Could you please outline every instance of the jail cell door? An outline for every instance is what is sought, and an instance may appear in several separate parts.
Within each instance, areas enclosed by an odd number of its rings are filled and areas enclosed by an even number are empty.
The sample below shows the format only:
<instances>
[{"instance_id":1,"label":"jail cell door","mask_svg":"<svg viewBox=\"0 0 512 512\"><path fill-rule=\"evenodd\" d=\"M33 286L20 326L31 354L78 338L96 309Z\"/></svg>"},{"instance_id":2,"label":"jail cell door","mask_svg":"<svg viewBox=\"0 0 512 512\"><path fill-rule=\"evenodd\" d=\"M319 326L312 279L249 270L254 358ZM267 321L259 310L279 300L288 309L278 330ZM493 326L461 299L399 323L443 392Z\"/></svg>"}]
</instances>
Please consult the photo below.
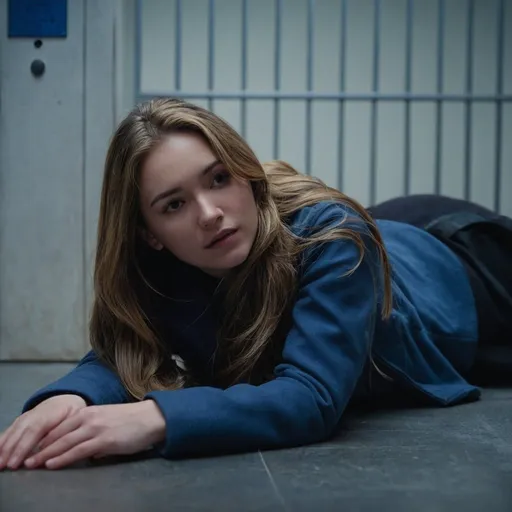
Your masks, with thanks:
<instances>
[{"instance_id":1,"label":"jail cell door","mask_svg":"<svg viewBox=\"0 0 512 512\"><path fill-rule=\"evenodd\" d=\"M105 146L113 126L112 103L112 7L110 2L74 0L69 2L0 1L0 360L75 360L83 355L87 347L87 319L91 293L90 278L99 191Z\"/></svg>"}]
</instances>

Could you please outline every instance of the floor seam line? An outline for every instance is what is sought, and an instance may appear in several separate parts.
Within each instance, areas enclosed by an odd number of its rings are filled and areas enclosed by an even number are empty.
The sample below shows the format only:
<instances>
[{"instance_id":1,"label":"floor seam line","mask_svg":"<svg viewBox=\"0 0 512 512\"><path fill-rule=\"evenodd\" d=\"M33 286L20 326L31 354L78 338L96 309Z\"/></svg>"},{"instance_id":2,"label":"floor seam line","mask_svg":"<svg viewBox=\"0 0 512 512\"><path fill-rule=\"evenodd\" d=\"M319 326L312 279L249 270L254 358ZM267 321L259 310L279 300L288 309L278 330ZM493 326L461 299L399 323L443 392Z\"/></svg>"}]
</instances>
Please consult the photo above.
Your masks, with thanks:
<instances>
[{"instance_id":1,"label":"floor seam line","mask_svg":"<svg viewBox=\"0 0 512 512\"><path fill-rule=\"evenodd\" d=\"M273 488L284 509L284 510L289 511L289 509L284 498L281 493L265 460L261 451L260 449L258 452L262 463Z\"/></svg>"}]
</instances>

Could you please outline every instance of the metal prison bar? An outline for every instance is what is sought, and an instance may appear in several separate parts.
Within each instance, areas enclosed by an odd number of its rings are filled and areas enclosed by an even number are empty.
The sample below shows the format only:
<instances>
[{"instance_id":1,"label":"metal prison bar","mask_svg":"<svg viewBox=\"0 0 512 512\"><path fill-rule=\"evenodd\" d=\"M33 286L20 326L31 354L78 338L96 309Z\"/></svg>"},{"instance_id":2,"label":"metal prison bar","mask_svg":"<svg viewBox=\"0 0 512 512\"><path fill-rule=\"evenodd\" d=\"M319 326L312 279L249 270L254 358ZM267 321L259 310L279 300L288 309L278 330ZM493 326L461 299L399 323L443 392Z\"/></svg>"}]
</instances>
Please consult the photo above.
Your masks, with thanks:
<instances>
[{"instance_id":1,"label":"metal prison bar","mask_svg":"<svg viewBox=\"0 0 512 512\"><path fill-rule=\"evenodd\" d=\"M181 87L182 19L182 0L176 0L175 19L175 57L174 90L168 92L146 95L141 91L142 0L136 0L135 93L137 102L160 96L170 96L188 99L206 99L210 110L214 99L237 100L241 102L240 118L241 134L245 137L247 126L247 100L274 100L273 154L277 158L279 143L279 102L289 100L305 100L305 162L306 172L311 172L311 109L313 100L339 100L338 131L338 188L343 189L344 106L347 101L363 101L371 103L370 139L370 203L375 204L376 192L377 119L379 102L404 102L404 194L410 194L411 174L411 102L435 102L435 193L439 194L441 189L442 120L443 102L464 102L464 198L469 199L471 195L471 104L479 102L494 103L496 107L495 130L494 209L500 212L500 197L502 164L501 159L503 122L502 103L512 101L512 95L503 93L504 61L505 0L497 0L496 17L496 94L473 94L473 40L475 0L467 0L466 57L465 90L464 94L444 94L443 87L445 0L437 0L437 39L436 94L415 94L411 92L412 74L412 49L414 0L406 0L406 43L404 93L379 93L381 5L381 0L374 0L372 93L349 93L345 91L346 79L346 54L347 0L341 0L339 91L326 93L313 91L313 60L315 0L307 0L306 90L302 92L283 92L280 87L281 45L281 27L283 7L283 0L275 0L275 20L274 91L256 92L247 90L248 0L242 0L241 91L214 91L215 9L215 0L208 0L208 59L207 90L203 92L188 92Z\"/></svg>"}]
</instances>

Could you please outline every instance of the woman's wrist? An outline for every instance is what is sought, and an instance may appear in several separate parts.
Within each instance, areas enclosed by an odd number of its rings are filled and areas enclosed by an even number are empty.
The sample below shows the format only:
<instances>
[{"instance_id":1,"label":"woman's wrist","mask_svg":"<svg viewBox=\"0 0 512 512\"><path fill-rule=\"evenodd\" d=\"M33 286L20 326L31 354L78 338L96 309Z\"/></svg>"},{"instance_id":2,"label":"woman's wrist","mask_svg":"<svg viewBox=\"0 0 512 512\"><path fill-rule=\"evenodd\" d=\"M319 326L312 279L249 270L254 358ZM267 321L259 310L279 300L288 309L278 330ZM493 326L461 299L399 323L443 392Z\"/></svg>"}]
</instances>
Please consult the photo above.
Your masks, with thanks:
<instances>
[{"instance_id":1,"label":"woman's wrist","mask_svg":"<svg viewBox=\"0 0 512 512\"><path fill-rule=\"evenodd\" d=\"M140 408L144 410L142 412L144 419L144 421L148 428L149 436L149 442L152 446L165 440L166 434L166 425L165 418L155 401L151 399L140 401Z\"/></svg>"}]
</instances>

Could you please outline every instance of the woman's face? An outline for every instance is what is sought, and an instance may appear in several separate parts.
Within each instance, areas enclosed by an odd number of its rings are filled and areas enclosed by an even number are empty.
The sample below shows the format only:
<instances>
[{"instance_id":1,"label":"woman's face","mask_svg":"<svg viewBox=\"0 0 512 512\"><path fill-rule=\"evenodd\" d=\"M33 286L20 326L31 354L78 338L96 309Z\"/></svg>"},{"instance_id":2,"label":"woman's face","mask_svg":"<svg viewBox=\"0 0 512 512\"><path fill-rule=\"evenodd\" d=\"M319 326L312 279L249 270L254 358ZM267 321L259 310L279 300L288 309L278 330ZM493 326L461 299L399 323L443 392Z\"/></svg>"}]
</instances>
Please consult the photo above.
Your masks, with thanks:
<instances>
[{"instance_id":1,"label":"woman's face","mask_svg":"<svg viewBox=\"0 0 512 512\"><path fill-rule=\"evenodd\" d=\"M179 259L198 268L215 277L222 277L229 270L243 263L247 258L255 239L258 222L257 208L250 183L233 178L212 152L209 146L198 133L176 133L167 137L150 153L141 171L140 182L140 198L141 212L147 228L144 234L147 242L155 249L166 248Z\"/></svg>"}]
</instances>

